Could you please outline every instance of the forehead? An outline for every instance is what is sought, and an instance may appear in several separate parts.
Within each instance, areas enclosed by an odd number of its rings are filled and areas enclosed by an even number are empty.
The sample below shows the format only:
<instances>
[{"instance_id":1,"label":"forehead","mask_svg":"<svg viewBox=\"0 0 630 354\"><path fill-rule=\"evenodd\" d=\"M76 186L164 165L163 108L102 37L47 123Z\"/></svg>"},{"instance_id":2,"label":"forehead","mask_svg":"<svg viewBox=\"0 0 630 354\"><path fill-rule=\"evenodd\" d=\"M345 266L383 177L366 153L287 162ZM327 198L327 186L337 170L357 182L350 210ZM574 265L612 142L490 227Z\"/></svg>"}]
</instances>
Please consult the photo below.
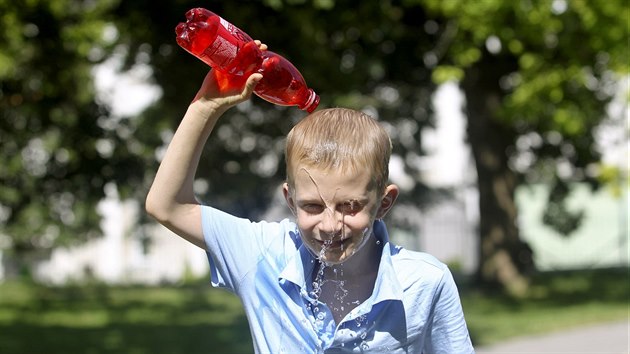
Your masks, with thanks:
<instances>
[{"instance_id":1,"label":"forehead","mask_svg":"<svg viewBox=\"0 0 630 354\"><path fill-rule=\"evenodd\" d=\"M295 192L295 196L298 200L323 199L327 201L339 201L353 199L366 199L370 197L375 190L372 175L364 169L357 171L351 170L343 172L337 169L326 169L307 167L303 166L297 168L294 175L293 186Z\"/></svg>"}]
</instances>

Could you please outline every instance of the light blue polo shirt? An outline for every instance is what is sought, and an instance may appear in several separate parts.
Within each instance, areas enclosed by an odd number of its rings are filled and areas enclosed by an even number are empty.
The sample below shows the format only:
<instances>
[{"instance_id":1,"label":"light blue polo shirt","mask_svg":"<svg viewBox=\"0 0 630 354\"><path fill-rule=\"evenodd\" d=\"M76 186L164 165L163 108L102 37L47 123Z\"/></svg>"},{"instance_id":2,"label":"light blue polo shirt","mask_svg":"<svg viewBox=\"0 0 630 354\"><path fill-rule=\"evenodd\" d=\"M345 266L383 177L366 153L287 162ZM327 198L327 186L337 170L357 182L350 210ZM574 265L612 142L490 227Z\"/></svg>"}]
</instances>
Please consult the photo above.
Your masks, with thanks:
<instances>
[{"instance_id":1,"label":"light blue polo shirt","mask_svg":"<svg viewBox=\"0 0 630 354\"><path fill-rule=\"evenodd\" d=\"M296 224L286 219L280 222L254 222L239 218L210 207L202 206L203 231L208 251L212 286L228 289L240 297L248 319L256 353L388 353L463 354L474 353L462 310L456 286L446 266L428 254L406 250L389 242L385 224L376 220L374 227L375 236L384 245L374 290L371 297L351 311L339 324L335 323L331 312L326 305L312 298L309 294L312 290L310 276L318 262L302 244Z\"/></svg>"}]
</instances>

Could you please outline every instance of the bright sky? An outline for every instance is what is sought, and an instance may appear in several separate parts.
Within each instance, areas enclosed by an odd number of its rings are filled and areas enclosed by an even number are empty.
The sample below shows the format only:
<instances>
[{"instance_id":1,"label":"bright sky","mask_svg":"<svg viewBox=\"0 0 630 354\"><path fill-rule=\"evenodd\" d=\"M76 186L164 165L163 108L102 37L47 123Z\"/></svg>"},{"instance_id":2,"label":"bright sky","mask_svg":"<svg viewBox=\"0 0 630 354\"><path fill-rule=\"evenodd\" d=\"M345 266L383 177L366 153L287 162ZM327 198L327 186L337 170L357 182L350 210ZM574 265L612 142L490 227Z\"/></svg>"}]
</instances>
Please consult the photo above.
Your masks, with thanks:
<instances>
[{"instance_id":1,"label":"bright sky","mask_svg":"<svg viewBox=\"0 0 630 354\"><path fill-rule=\"evenodd\" d=\"M439 86L433 97L436 113L436 128L423 131L423 144L429 156L423 159L424 164L422 168L426 182L432 186L441 187L457 186L463 184L472 172L467 168L470 163L470 152L465 140L465 118L462 111L464 101L462 93L456 83L448 82Z\"/></svg>"},{"instance_id":2,"label":"bright sky","mask_svg":"<svg viewBox=\"0 0 630 354\"><path fill-rule=\"evenodd\" d=\"M112 114L119 117L126 116L134 116L161 97L162 91L158 86L151 84L152 70L147 64L137 64L129 71L123 75L118 72L122 64L122 54L115 54L112 57L94 69L93 73L97 90L97 99L107 104L112 110Z\"/></svg>"}]
</instances>

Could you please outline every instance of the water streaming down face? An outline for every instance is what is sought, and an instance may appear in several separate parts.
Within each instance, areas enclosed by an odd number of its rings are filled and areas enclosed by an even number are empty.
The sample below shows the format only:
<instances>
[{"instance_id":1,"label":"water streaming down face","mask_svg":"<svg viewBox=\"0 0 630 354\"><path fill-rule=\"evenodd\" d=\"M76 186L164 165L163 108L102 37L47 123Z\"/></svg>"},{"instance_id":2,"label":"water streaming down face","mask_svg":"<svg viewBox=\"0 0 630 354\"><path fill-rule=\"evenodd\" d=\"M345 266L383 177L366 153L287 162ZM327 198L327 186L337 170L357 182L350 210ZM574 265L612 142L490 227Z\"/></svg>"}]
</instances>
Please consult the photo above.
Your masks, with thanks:
<instances>
[{"instance_id":1,"label":"water streaming down face","mask_svg":"<svg viewBox=\"0 0 630 354\"><path fill-rule=\"evenodd\" d=\"M311 209L304 213L296 213L302 237L313 257L327 265L344 263L364 247L370 236L373 219L372 211L367 189L369 185L369 179L355 183L362 187L356 188L354 181L358 178L362 178L355 175L329 173L316 169L312 171L303 167L300 170L300 175L307 177L301 185L309 192L304 193L308 205ZM344 182L347 186L348 180L352 186L344 188ZM307 225L305 234L303 226ZM336 181L341 181L339 187ZM362 220L357 224L357 219ZM298 209L304 208L298 205ZM296 182L300 181L299 177Z\"/></svg>"},{"instance_id":2,"label":"water streaming down face","mask_svg":"<svg viewBox=\"0 0 630 354\"><path fill-rule=\"evenodd\" d=\"M357 282L357 275L366 270L366 262L371 262L372 241L376 242L372 236L372 228L380 202L379 196L372 182L370 174L365 171L343 171L312 167L307 169L301 166L295 174L292 186L285 185L285 196L295 215L302 240L305 246L317 262L310 276L309 302L307 306L312 315L311 322L316 329L320 330L326 323L326 316L333 315L338 322L358 306L366 297L366 288ZM348 325L351 331L346 345L367 348L365 331L369 328L367 316L355 315ZM323 302L327 305L326 310L320 306Z\"/></svg>"},{"instance_id":3,"label":"water streaming down face","mask_svg":"<svg viewBox=\"0 0 630 354\"><path fill-rule=\"evenodd\" d=\"M313 300L312 306L307 307L312 310L314 318L314 325L319 328L323 326L326 316L326 312L319 309L319 299L324 288L324 284L332 284L334 291L334 297L337 301L335 306L339 306L338 308L332 307L333 312L340 311L345 314L346 306L349 310L361 304L358 300L354 301L344 301L350 292L345 286L345 281L343 276L344 264L335 265L331 265L322 260L327 248L332 244L333 240L327 240L323 245L317 258L319 265L315 274L310 294ZM367 315L363 314L354 318L354 329L349 334L350 338L354 338L348 343L340 343L343 348L347 344L353 347L358 348L362 351L366 351L370 349L367 339L368 328ZM326 267L332 267L332 277L325 277L325 273ZM365 229L363 244L367 243L370 230ZM329 286L326 291L332 291ZM381 244L377 239L376 244ZM388 352L389 348L385 351Z\"/></svg>"},{"instance_id":4,"label":"water streaming down face","mask_svg":"<svg viewBox=\"0 0 630 354\"><path fill-rule=\"evenodd\" d=\"M350 301L346 302L345 299L349 294L349 290L345 288L344 271L344 262L333 266L329 264L323 259L328 247L333 243L333 239L328 239L323 244L318 255L314 257L318 260L319 265L313 279L312 286L311 296L315 301L319 300L324 284L332 284L332 290L329 288L330 291L334 291L334 297L339 307L331 308L335 312L340 311L345 312L346 308L353 308L359 305L359 301ZM367 244L371 230L367 227L364 231L360 247L352 252L355 253ZM325 271L326 267L332 267L332 277L325 278ZM380 240L375 242L380 245ZM343 248L343 244L340 246Z\"/></svg>"},{"instance_id":5,"label":"water streaming down face","mask_svg":"<svg viewBox=\"0 0 630 354\"><path fill-rule=\"evenodd\" d=\"M357 244L346 257L343 262L337 264L333 269L334 278L325 279L324 274L326 267L332 265L327 259L326 254L336 241L342 254L345 250L345 245L343 241L348 238L347 233L345 219L347 210L356 210L358 202L355 200L349 200L343 203L348 206L341 208L341 213L337 212L336 207L327 203L315 179L307 169L303 168L302 171L306 173L314 186L316 187L319 198L325 207L323 212L330 215L323 220L328 223L324 229L331 230L329 235L324 236L320 234L323 241L317 255L312 248L308 248L311 253L319 262L319 267L314 277L312 295L314 299L319 299L323 286L325 282L333 282L335 286L334 298L341 304L341 309L332 309L344 311L343 302L348 293L343 278L343 264L350 258L362 249L370 238L371 228L369 227L364 228L360 239ZM336 189L333 196L329 199L334 201L339 189Z\"/></svg>"}]
</instances>

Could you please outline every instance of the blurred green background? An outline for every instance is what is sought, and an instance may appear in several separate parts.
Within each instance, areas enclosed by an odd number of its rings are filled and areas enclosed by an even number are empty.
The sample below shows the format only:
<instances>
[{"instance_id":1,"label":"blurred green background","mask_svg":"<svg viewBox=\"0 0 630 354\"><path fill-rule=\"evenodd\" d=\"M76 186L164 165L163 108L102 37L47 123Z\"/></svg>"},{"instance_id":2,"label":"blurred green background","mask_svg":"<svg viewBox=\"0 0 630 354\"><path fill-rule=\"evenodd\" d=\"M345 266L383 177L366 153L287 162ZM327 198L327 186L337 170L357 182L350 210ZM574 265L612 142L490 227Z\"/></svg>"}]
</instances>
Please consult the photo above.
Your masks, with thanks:
<instances>
[{"instance_id":1,"label":"blurred green background","mask_svg":"<svg viewBox=\"0 0 630 354\"><path fill-rule=\"evenodd\" d=\"M626 0L478 0L403 0L399 1L301 0L202 1L30 0L19 2L0 0L0 327L0 353L60 352L250 352L249 332L236 298L208 286L203 253L192 251L145 216L141 206L164 149L209 67L176 46L174 28L189 8L204 7L219 14L294 63L321 98L321 107L343 106L363 110L383 122L393 139L392 178L404 191L388 221L396 242L435 254L455 271L474 343L493 343L513 336L623 318L628 316L628 191L629 6ZM256 98L229 111L207 146L194 188L201 199L211 195L216 207L251 219L285 217L287 212L276 198L284 177L283 140L292 125L306 114L293 107L279 107Z\"/></svg>"},{"instance_id":2,"label":"blurred green background","mask_svg":"<svg viewBox=\"0 0 630 354\"><path fill-rule=\"evenodd\" d=\"M18 282L6 282L0 286L0 350L4 353L247 353L253 353L248 326L238 298L224 291L210 288L205 281L166 286L114 286L102 284L82 284L54 287ZM535 278L529 297L519 299L497 294L491 294L460 284L463 306L470 333L475 346L485 346L518 336L542 334L583 325L627 319L628 303L628 276L625 270L590 271L547 273Z\"/></svg>"}]
</instances>

